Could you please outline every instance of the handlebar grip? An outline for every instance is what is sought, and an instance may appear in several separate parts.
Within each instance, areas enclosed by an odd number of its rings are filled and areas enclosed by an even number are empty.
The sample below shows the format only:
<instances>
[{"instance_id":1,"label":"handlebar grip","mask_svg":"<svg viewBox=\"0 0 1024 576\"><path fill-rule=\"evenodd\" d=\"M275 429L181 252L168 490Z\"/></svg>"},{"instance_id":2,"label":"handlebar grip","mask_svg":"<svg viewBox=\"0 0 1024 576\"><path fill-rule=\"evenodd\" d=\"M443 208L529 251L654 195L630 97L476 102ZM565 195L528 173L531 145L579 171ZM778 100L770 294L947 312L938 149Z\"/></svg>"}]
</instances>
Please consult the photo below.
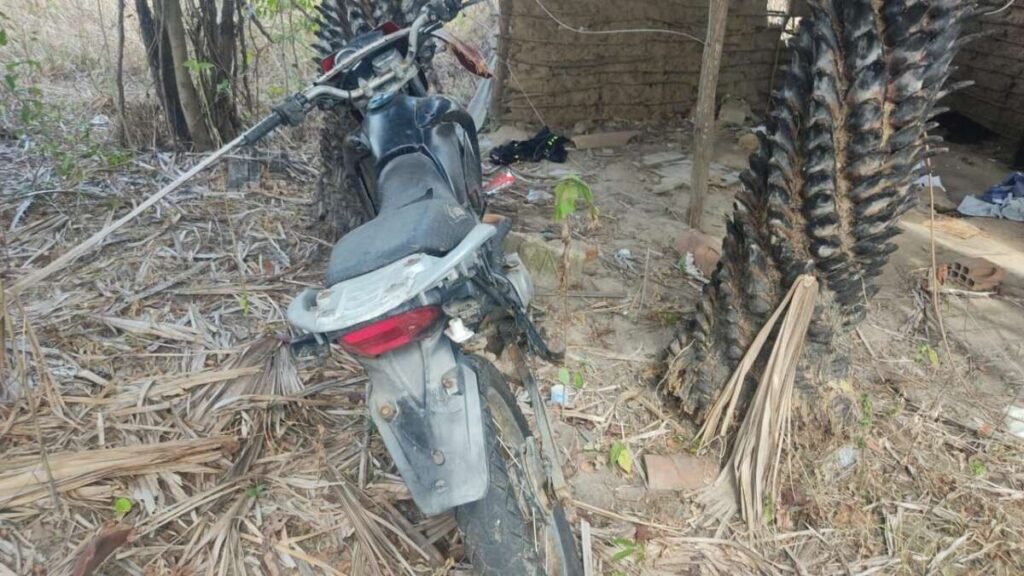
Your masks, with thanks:
<instances>
[{"instance_id":1,"label":"handlebar grip","mask_svg":"<svg viewBox=\"0 0 1024 576\"><path fill-rule=\"evenodd\" d=\"M242 141L243 145L250 145L254 144L283 124L283 119L278 112L273 112L260 122L245 132Z\"/></svg>"}]
</instances>

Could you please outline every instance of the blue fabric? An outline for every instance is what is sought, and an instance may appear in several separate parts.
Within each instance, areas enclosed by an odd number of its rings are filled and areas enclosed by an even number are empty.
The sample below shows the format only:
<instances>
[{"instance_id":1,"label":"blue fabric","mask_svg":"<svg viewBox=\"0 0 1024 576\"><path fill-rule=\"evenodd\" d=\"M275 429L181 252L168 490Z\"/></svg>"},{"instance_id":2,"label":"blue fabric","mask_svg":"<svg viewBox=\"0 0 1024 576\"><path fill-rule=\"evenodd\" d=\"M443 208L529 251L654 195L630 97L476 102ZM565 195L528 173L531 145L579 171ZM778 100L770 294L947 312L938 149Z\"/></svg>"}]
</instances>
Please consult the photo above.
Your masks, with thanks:
<instances>
[{"instance_id":1,"label":"blue fabric","mask_svg":"<svg viewBox=\"0 0 1024 576\"><path fill-rule=\"evenodd\" d=\"M992 187L978 198L984 201L993 204L1001 205L1006 204L1011 198L1024 198L1024 173L1017 172L1010 175L1005 181L998 185Z\"/></svg>"}]
</instances>

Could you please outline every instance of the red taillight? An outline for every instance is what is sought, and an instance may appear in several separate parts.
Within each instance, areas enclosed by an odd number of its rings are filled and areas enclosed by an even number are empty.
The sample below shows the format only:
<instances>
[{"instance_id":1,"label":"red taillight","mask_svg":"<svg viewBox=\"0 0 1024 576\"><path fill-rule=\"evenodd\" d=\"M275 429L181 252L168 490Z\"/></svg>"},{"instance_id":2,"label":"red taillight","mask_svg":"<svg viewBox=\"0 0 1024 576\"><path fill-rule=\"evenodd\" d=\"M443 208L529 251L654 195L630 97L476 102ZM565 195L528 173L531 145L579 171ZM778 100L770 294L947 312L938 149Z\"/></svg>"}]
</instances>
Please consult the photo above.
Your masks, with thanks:
<instances>
[{"instance_id":1,"label":"red taillight","mask_svg":"<svg viewBox=\"0 0 1024 576\"><path fill-rule=\"evenodd\" d=\"M321 62L321 71L325 74L329 72L334 68L335 64L336 54L332 54L324 58Z\"/></svg>"},{"instance_id":2,"label":"red taillight","mask_svg":"<svg viewBox=\"0 0 1024 576\"><path fill-rule=\"evenodd\" d=\"M377 356L403 346L413 341L434 324L441 314L441 309L437 307L424 307L411 310L379 321L344 335L340 339L340 343L347 349L364 356Z\"/></svg>"}]
</instances>

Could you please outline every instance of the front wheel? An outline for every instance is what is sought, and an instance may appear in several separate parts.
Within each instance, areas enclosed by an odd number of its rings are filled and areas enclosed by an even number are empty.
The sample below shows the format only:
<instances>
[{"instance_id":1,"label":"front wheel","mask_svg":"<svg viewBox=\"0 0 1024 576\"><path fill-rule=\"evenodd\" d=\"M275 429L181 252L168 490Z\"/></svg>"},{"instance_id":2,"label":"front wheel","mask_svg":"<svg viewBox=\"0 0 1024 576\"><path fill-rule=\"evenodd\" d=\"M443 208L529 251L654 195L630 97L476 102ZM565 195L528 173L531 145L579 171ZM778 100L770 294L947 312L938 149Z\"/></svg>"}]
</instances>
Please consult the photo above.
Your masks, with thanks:
<instances>
[{"instance_id":1,"label":"front wheel","mask_svg":"<svg viewBox=\"0 0 1024 576\"><path fill-rule=\"evenodd\" d=\"M575 576L584 574L575 541L561 504L549 497L542 487L544 474L538 455L539 447L502 374L489 362L480 358L472 358L479 385L484 416L490 482L484 499L456 508L456 519L465 539L467 553L475 572L484 576L498 575L507 576Z\"/></svg>"},{"instance_id":2,"label":"front wheel","mask_svg":"<svg viewBox=\"0 0 1024 576\"><path fill-rule=\"evenodd\" d=\"M317 237L332 244L350 231L370 220L372 216L365 203L366 192L357 174L351 173L344 145L345 136L359 130L359 123L349 109L338 109L326 113L320 143L322 166L316 189L312 208L314 232Z\"/></svg>"}]
</instances>

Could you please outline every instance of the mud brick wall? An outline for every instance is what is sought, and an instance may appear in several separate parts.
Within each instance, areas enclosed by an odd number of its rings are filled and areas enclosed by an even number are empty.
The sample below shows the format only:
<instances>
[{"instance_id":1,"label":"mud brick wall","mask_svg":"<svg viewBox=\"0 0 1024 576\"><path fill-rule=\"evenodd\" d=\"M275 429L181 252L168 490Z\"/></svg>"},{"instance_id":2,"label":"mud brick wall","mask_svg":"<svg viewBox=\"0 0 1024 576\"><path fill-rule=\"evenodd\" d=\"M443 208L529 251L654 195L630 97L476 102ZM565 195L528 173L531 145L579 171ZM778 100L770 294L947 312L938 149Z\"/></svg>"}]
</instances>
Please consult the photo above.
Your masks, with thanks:
<instances>
[{"instance_id":1,"label":"mud brick wall","mask_svg":"<svg viewBox=\"0 0 1024 576\"><path fill-rule=\"evenodd\" d=\"M696 100L703 45L681 36L662 34L624 34L594 35L578 34L562 28L545 13L536 0L508 0L509 33L506 39L511 72L507 74L500 104L504 120L540 123L530 105L530 101L550 125L565 126L586 119L654 120L688 115ZM768 24L766 1L732 0L718 91L719 99L729 95L746 99L756 113L762 111L766 105L780 29ZM668 29L686 32L701 39L706 35L708 0L541 0L546 7L566 25L591 30Z\"/></svg>"},{"instance_id":2,"label":"mud brick wall","mask_svg":"<svg viewBox=\"0 0 1024 576\"><path fill-rule=\"evenodd\" d=\"M998 14L981 18L968 32L982 32L988 35L965 45L954 64L960 68L954 73L953 80L973 80L975 85L952 95L944 104L998 133L1014 141L1020 141L1024 136L1024 4L1018 1L1010 8ZM983 9L993 10L1005 4L1006 0L988 0L983 3Z\"/></svg>"}]
</instances>

